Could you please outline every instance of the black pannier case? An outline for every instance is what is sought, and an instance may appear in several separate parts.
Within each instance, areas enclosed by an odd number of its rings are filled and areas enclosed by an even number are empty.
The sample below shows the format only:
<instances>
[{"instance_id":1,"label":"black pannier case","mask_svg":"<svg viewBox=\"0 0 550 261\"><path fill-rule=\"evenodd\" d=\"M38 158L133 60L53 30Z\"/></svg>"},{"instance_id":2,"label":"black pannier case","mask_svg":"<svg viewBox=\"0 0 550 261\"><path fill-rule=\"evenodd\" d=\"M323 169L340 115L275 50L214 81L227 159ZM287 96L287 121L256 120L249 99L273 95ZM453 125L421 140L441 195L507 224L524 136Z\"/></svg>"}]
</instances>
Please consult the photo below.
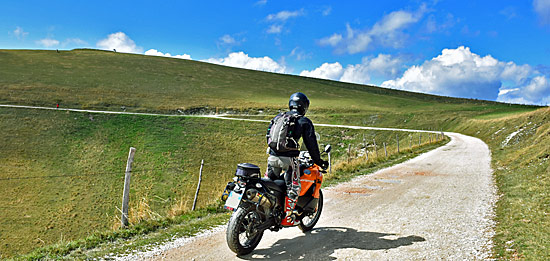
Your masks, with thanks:
<instances>
[{"instance_id":1,"label":"black pannier case","mask_svg":"<svg viewBox=\"0 0 550 261\"><path fill-rule=\"evenodd\" d=\"M260 178L260 168L257 166L253 164L249 163L241 163L237 165L236 176L240 177L253 178Z\"/></svg>"}]
</instances>

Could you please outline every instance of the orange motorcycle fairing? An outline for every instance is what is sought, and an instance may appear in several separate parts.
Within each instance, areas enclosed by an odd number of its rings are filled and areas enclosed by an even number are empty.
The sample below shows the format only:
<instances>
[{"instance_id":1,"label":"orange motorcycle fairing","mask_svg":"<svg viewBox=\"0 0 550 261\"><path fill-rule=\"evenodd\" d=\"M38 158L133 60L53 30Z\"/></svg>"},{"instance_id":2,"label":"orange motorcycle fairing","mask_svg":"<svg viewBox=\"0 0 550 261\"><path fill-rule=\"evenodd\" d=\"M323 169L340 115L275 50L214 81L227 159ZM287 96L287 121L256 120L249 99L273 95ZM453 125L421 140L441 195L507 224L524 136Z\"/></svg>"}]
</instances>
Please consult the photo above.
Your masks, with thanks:
<instances>
[{"instance_id":1,"label":"orange motorcycle fairing","mask_svg":"<svg viewBox=\"0 0 550 261\"><path fill-rule=\"evenodd\" d=\"M314 164L314 165L306 169L305 169L303 174L300 178L301 186L300 196L301 196L305 195L310 188L316 183L313 195L314 198L319 198L319 195L323 178L321 171L320 173L320 168L318 165Z\"/></svg>"}]
</instances>

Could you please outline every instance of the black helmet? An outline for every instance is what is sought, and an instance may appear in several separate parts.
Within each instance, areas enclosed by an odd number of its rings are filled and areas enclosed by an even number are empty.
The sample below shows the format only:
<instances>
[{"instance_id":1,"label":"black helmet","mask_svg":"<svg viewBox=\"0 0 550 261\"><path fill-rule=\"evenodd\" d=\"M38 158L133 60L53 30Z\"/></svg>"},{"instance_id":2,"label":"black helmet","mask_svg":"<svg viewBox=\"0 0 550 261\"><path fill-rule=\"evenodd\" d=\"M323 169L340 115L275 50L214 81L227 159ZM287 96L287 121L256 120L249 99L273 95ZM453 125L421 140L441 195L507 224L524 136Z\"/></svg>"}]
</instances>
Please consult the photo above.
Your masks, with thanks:
<instances>
[{"instance_id":1,"label":"black helmet","mask_svg":"<svg viewBox=\"0 0 550 261\"><path fill-rule=\"evenodd\" d=\"M298 93L295 93L290 96L289 105L289 109L292 110L296 110L301 115L305 115L308 109L310 103L309 100L306 95L300 92L296 92Z\"/></svg>"}]
</instances>

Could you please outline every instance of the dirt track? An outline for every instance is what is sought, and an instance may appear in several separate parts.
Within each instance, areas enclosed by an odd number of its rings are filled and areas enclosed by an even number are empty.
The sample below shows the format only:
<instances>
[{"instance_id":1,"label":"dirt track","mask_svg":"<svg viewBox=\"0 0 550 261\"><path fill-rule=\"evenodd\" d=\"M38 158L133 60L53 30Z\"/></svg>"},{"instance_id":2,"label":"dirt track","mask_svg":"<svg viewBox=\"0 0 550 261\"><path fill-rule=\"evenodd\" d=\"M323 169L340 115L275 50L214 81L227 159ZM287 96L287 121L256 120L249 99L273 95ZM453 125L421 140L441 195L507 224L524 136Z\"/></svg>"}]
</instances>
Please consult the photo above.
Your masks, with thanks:
<instances>
[{"instance_id":1,"label":"dirt track","mask_svg":"<svg viewBox=\"0 0 550 261\"><path fill-rule=\"evenodd\" d=\"M321 219L314 230L305 234L296 228L288 228L275 233L267 230L257 249L250 255L238 257L227 248L224 229L192 240L180 247L158 253L153 259L181 260L227 260L240 259L251 260L260 259L293 260L297 259L318 260L346 259L351 260L425 260L442 259L461 260L484 259L490 255L493 222L492 217L496 194L490 167L490 152L486 144L478 139L458 134L447 134L454 139L446 145L409 161L367 176L360 177L350 182L324 189L325 203Z\"/></svg>"}]
</instances>

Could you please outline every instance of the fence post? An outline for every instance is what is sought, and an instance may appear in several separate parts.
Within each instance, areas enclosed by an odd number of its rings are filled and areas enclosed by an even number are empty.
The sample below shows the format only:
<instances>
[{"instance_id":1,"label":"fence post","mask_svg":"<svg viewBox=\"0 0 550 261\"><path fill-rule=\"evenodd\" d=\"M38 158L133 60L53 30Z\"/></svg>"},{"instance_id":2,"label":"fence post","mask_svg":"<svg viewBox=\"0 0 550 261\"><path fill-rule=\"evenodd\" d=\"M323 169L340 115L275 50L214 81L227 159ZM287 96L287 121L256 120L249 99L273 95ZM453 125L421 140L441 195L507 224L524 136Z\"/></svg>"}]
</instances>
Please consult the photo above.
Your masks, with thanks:
<instances>
[{"instance_id":1,"label":"fence post","mask_svg":"<svg viewBox=\"0 0 550 261\"><path fill-rule=\"evenodd\" d=\"M331 152L328 152L328 156L329 168L329 174L331 174L332 165L331 160Z\"/></svg>"},{"instance_id":2,"label":"fence post","mask_svg":"<svg viewBox=\"0 0 550 261\"><path fill-rule=\"evenodd\" d=\"M387 155L386 142L383 142L384 147L385 157L389 156Z\"/></svg>"},{"instance_id":3,"label":"fence post","mask_svg":"<svg viewBox=\"0 0 550 261\"><path fill-rule=\"evenodd\" d=\"M365 151L366 157L367 162L368 160L368 153L367 146L365 138L365 136L363 133L363 146Z\"/></svg>"},{"instance_id":4,"label":"fence post","mask_svg":"<svg viewBox=\"0 0 550 261\"><path fill-rule=\"evenodd\" d=\"M421 146L421 132L419 132L419 138L418 145Z\"/></svg>"},{"instance_id":5,"label":"fence post","mask_svg":"<svg viewBox=\"0 0 550 261\"><path fill-rule=\"evenodd\" d=\"M351 157L351 144L348 144L348 163L350 163Z\"/></svg>"},{"instance_id":6,"label":"fence post","mask_svg":"<svg viewBox=\"0 0 550 261\"><path fill-rule=\"evenodd\" d=\"M400 151L399 138L398 134L396 134L397 144L397 152L400 153Z\"/></svg>"},{"instance_id":7,"label":"fence post","mask_svg":"<svg viewBox=\"0 0 550 261\"><path fill-rule=\"evenodd\" d=\"M121 226L124 228L128 226L129 225L128 218L128 210L129 198L130 184L132 165L136 149L134 147L130 147L125 174L125 179L123 193L122 207Z\"/></svg>"},{"instance_id":8,"label":"fence post","mask_svg":"<svg viewBox=\"0 0 550 261\"><path fill-rule=\"evenodd\" d=\"M409 134L410 142L410 150L412 150L412 134Z\"/></svg>"},{"instance_id":9,"label":"fence post","mask_svg":"<svg viewBox=\"0 0 550 261\"><path fill-rule=\"evenodd\" d=\"M193 203L192 210L193 211L194 211L196 207L196 203L197 201L200 188L202 179L202 173L204 162L204 160L201 160L201 163L199 175L199 179L196 192Z\"/></svg>"}]
</instances>

